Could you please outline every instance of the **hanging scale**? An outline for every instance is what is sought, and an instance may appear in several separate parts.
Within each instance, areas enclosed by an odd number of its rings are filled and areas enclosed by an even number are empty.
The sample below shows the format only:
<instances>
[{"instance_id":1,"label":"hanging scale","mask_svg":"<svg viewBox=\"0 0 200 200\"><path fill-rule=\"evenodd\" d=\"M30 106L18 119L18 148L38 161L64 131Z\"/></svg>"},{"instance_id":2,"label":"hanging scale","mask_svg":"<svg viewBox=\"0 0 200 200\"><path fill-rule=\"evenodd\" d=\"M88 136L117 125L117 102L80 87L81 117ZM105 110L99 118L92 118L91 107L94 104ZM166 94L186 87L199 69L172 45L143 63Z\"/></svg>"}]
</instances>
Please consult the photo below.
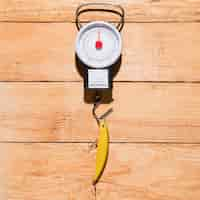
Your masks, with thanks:
<instances>
[{"instance_id":1,"label":"hanging scale","mask_svg":"<svg viewBox=\"0 0 200 200\"><path fill-rule=\"evenodd\" d=\"M119 60L121 56L122 46L122 41L120 33L123 27L124 23L124 9L119 5L108 4L100 3L91 3L85 4L79 6L76 11L76 25L79 32L76 39L75 52L76 50L76 57L83 67L84 88L87 90L94 91L95 95L93 111L93 115L95 118L99 127L99 137L97 146L96 165L96 170L95 175L93 180L93 184L97 183L101 176L105 167L107 161L109 149L109 136L107 124L105 120L105 116L112 110L110 110L102 116L98 118L95 112L96 108L103 102L102 94L108 90L112 90L113 70L114 67ZM93 11L108 12L120 16L120 21L116 26L108 22L102 21L94 21L90 22L83 26L80 21L80 15L86 12L95 12Z\"/></svg>"}]
</instances>

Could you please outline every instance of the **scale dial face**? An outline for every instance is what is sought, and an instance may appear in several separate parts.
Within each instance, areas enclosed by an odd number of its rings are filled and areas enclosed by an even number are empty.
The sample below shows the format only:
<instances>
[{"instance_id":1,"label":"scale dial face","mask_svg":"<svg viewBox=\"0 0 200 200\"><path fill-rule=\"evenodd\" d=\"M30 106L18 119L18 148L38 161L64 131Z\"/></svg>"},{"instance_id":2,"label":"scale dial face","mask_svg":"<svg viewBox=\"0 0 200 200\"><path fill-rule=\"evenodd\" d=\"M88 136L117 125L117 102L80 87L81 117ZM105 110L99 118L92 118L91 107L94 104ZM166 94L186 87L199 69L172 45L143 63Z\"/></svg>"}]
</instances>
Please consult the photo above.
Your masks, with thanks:
<instances>
[{"instance_id":1,"label":"scale dial face","mask_svg":"<svg viewBox=\"0 0 200 200\"><path fill-rule=\"evenodd\" d=\"M78 34L76 41L76 53L79 59L87 66L93 68L99 68L97 69L109 67L115 63L119 58L121 53L122 45L121 36L117 29L111 24L110 24L106 22L96 21L97 22L93 22L89 23L82 28Z\"/></svg>"}]
</instances>

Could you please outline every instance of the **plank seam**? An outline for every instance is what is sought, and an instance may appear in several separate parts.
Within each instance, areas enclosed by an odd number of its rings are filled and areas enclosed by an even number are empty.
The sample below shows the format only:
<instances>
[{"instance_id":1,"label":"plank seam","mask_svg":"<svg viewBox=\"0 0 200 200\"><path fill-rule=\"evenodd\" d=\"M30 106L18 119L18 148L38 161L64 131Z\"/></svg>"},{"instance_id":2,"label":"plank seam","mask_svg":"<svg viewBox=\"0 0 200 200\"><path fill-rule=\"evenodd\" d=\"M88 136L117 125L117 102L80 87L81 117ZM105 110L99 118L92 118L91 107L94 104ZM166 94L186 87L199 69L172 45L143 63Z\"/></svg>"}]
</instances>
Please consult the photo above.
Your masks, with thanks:
<instances>
[{"instance_id":1,"label":"plank seam","mask_svg":"<svg viewBox=\"0 0 200 200\"><path fill-rule=\"evenodd\" d=\"M133 20L129 21L125 21L125 25L126 23L131 24L157 24L168 23L181 24L196 23L200 23L200 20L171 20L167 21L163 20L158 21L154 20L150 21L138 21ZM16 20L0 20L0 23L42 23L40 24L45 23L70 23L75 24L75 21L62 20L58 21L54 20L56 21L33 21L35 20L31 21L21 20L22 21ZM88 23L92 21L90 21L80 21L83 23ZM116 23L119 21L108 21L108 22L112 23Z\"/></svg>"},{"instance_id":2,"label":"plank seam","mask_svg":"<svg viewBox=\"0 0 200 200\"><path fill-rule=\"evenodd\" d=\"M90 144L94 142L95 141L0 141L0 144ZM111 141L110 144L141 144L150 144L167 145L200 145L200 142L159 142L141 141Z\"/></svg>"},{"instance_id":3,"label":"plank seam","mask_svg":"<svg viewBox=\"0 0 200 200\"><path fill-rule=\"evenodd\" d=\"M174 80L170 81L147 81L149 80L145 81L141 80L142 81L129 81L123 80L119 80L117 81L113 81L113 83L151 83L149 84L153 83L157 83L174 84L181 84L179 83L186 84L200 84L200 81L172 81ZM74 80L64 81L52 81L44 80L38 81L32 80L28 81L30 80L24 81L10 81L4 80L6 81L0 81L0 83L83 83L83 81L76 80L72 81Z\"/></svg>"}]
</instances>

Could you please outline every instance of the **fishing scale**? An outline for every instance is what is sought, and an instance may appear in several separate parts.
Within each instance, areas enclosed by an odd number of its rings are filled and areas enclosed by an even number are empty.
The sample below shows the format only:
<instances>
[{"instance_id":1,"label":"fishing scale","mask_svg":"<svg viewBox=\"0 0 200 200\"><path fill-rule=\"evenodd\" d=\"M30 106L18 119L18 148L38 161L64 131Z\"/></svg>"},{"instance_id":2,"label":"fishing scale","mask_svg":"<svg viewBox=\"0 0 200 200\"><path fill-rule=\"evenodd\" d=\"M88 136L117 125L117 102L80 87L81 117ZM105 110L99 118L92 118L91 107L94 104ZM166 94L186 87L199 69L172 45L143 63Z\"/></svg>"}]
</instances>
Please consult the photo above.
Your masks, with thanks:
<instances>
[{"instance_id":1,"label":"fishing scale","mask_svg":"<svg viewBox=\"0 0 200 200\"><path fill-rule=\"evenodd\" d=\"M102 101L102 94L108 90L112 90L113 70L114 66L119 60L121 56L122 46L122 41L120 33L123 27L124 23L124 9L120 5L116 5L105 3L90 3L88 4L83 4L78 7L76 11L76 24L78 31L75 48L76 56L78 60L83 67L84 88L91 91L95 92L95 97L94 101L93 114L98 124L99 128L99 137L97 146L96 165L96 169L95 176L93 180L93 184L96 184L101 176L105 167L107 161L109 148L109 136L107 124L105 120L105 113L102 117L97 117L95 111L98 106ZM108 12L120 16L120 21L116 26L108 22L102 21L93 21L88 23L83 26L79 19L81 14L88 12L94 12L92 11Z\"/></svg>"}]
</instances>

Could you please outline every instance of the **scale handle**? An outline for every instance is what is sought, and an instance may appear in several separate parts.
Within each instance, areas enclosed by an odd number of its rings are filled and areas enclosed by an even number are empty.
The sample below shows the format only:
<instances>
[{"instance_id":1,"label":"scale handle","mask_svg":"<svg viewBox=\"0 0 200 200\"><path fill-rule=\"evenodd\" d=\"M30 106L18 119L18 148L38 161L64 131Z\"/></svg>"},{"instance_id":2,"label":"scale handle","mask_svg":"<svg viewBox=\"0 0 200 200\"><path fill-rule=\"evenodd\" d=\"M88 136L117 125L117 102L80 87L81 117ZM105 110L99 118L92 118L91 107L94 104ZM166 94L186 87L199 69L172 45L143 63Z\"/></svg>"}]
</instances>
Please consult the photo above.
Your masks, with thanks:
<instances>
[{"instance_id":1,"label":"scale handle","mask_svg":"<svg viewBox=\"0 0 200 200\"><path fill-rule=\"evenodd\" d=\"M120 20L117 24L116 27L120 33L124 25L124 19L125 13L124 8L120 5L109 3L84 3L86 4L81 4L77 9L75 15L76 16L75 19L77 29L80 30L82 26L82 25L79 18L80 18L80 15L87 12L100 12L98 11L105 12L109 12L117 15L120 16Z\"/></svg>"}]
</instances>

